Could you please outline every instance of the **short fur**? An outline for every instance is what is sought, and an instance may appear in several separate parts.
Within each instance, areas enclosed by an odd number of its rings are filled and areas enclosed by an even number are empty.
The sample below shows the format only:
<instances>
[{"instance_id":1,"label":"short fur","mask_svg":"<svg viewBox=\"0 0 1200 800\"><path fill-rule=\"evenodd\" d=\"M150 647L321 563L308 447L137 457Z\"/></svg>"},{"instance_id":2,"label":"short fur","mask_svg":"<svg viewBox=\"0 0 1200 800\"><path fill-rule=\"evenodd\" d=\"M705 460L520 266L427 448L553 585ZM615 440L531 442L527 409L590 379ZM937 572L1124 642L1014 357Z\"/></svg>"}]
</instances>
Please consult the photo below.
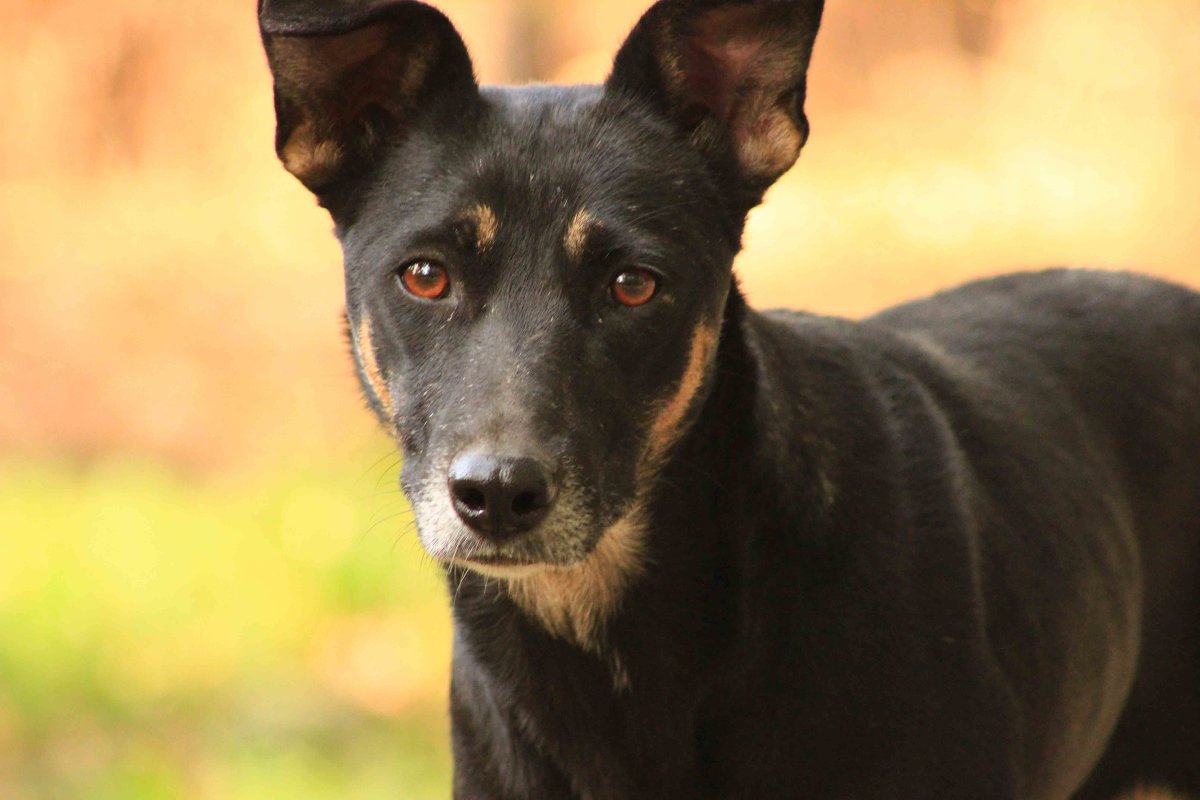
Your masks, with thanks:
<instances>
[{"instance_id":1,"label":"short fur","mask_svg":"<svg viewBox=\"0 0 1200 800\"><path fill-rule=\"evenodd\" d=\"M279 156L331 212L345 255L348 323L365 394L405 453L401 482L413 503L422 544L447 567L455 624L452 700L455 797L605 800L711 798L1106 800L1147 785L1200 793L1200 299L1185 288L1128 274L1057 270L983 280L858 321L747 308L730 274L747 212L796 158L810 130L803 109L807 69L821 12L820 0L663 0L650 9L622 47L604 87L478 88L460 37L437 10L404 0L262 0L259 20L276 83ZM537 526L504 538L464 517L447 476L465 452L542 464L551 490ZM443 299L408 296L396 277L415 261L444 267L452 287ZM608 287L630 269L654 276L658 293L643 306L622 306Z\"/></svg>"}]
</instances>

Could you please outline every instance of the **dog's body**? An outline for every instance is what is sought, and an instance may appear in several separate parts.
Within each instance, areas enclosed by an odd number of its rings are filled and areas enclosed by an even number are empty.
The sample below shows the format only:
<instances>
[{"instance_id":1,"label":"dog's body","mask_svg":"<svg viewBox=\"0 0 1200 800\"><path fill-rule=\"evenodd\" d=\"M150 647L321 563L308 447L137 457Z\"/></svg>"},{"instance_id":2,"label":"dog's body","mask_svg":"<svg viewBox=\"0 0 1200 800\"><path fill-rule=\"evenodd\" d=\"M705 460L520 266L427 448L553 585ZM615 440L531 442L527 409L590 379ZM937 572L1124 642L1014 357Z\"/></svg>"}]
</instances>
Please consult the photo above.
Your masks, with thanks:
<instances>
[{"instance_id":1,"label":"dog's body","mask_svg":"<svg viewBox=\"0 0 1200 800\"><path fill-rule=\"evenodd\" d=\"M760 314L734 307L725 323L713 393L664 474L649 518L651 576L631 590L609 630L609 662L551 636L477 576L455 574L457 635L453 706L461 797L1066 798L1098 759L1132 682L1135 699L1086 798L1110 798L1142 778L1200 790L1200 345L1200 296L1133 276L1062 271L983 282L858 323L785 313Z\"/></svg>"},{"instance_id":2,"label":"dog's body","mask_svg":"<svg viewBox=\"0 0 1200 800\"><path fill-rule=\"evenodd\" d=\"M821 3L664 0L652 8L624 46L605 87L478 89L462 44L444 17L420 3L366 0L333 10L316 0L268 0L259 12L276 82L280 158L331 209L346 254L347 309L360 375L372 406L405 449L402 483L413 502L423 545L448 566L456 626L452 702L456 798L779 798L1049 800L1107 798L1146 780L1200 792L1200 295L1129 275L1058 271L984 281L859 322L747 309L729 275L746 212L793 162L807 136L803 85Z\"/></svg>"}]
</instances>

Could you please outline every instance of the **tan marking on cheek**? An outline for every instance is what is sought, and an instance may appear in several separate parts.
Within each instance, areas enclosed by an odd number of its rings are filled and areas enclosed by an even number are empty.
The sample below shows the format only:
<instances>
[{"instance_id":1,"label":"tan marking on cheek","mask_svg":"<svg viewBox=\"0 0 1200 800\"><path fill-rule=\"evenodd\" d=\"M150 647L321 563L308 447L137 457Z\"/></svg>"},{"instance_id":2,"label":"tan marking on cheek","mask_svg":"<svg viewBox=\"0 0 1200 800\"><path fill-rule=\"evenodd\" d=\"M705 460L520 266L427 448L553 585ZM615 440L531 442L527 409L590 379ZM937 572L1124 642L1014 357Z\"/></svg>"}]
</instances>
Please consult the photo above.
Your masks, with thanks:
<instances>
[{"instance_id":1,"label":"tan marking on cheek","mask_svg":"<svg viewBox=\"0 0 1200 800\"><path fill-rule=\"evenodd\" d=\"M589 233L596 223L596 218L586 210L581 208L570 221L567 227L563 242L566 253L573 261L579 261L582 257Z\"/></svg>"},{"instance_id":2,"label":"tan marking on cheek","mask_svg":"<svg viewBox=\"0 0 1200 800\"><path fill-rule=\"evenodd\" d=\"M505 585L514 602L552 634L577 644L585 650L609 657L615 691L629 691L629 678L615 653L604 653L603 629L606 622L618 608L631 582L644 573L647 567L645 553L645 493L639 492L630 511L616 523L605 530L592 553L581 564L548 569L529 575L507 579ZM644 475L653 468L679 433L683 421L704 380L718 338L719 324L701 322L693 333L687 366L676 390L664 403L654 420L639 470ZM649 480L640 480L642 486L652 485Z\"/></svg>"},{"instance_id":3,"label":"tan marking on cheek","mask_svg":"<svg viewBox=\"0 0 1200 800\"><path fill-rule=\"evenodd\" d=\"M378 366L370 330L370 319L364 316L357 326L356 333L356 339L364 373L368 380L370 387L385 410L392 411L392 398L386 382Z\"/></svg>"},{"instance_id":4,"label":"tan marking on cheek","mask_svg":"<svg viewBox=\"0 0 1200 800\"><path fill-rule=\"evenodd\" d=\"M490 206L480 203L470 207L463 213L463 218L473 224L475 230L476 248L479 252L486 250L494 244L498 229L498 222L495 212Z\"/></svg>"},{"instance_id":5,"label":"tan marking on cheek","mask_svg":"<svg viewBox=\"0 0 1200 800\"><path fill-rule=\"evenodd\" d=\"M687 365L675 393L668 398L653 421L648 438L645 461L652 461L662 455L674 440L685 416L703 381L705 373L712 356L718 328L709 322L701 322L694 331Z\"/></svg>"},{"instance_id":6,"label":"tan marking on cheek","mask_svg":"<svg viewBox=\"0 0 1200 800\"><path fill-rule=\"evenodd\" d=\"M605 530L592 553L579 565L548 569L530 576L509 580L508 585L510 596L528 614L540 622L548 632L578 644L586 650L598 653L603 649L600 637L602 625L618 607L628 583L644 570L644 528L639 506ZM614 674L616 683L628 682L628 677Z\"/></svg>"}]
</instances>

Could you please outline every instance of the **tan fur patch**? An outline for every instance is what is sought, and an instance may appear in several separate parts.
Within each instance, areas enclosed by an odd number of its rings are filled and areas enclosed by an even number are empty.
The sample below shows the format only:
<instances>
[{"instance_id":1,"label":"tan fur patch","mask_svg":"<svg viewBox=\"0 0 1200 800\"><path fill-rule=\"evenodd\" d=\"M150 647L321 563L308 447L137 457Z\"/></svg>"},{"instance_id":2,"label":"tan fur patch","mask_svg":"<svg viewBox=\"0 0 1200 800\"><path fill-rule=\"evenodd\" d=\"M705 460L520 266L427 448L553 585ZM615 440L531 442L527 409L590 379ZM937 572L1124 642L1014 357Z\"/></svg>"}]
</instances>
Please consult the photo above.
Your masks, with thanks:
<instances>
[{"instance_id":1,"label":"tan fur patch","mask_svg":"<svg viewBox=\"0 0 1200 800\"><path fill-rule=\"evenodd\" d=\"M1122 796L1119 800L1186 800L1183 796L1164 789L1143 787L1138 789L1131 793Z\"/></svg>"},{"instance_id":2,"label":"tan fur patch","mask_svg":"<svg viewBox=\"0 0 1200 800\"><path fill-rule=\"evenodd\" d=\"M336 141L329 139L322 139L317 136L312 121L306 121L294 129L280 150L280 157L286 169L307 186L313 187L321 185L333 176L340 164L343 151Z\"/></svg>"},{"instance_id":3,"label":"tan fur patch","mask_svg":"<svg viewBox=\"0 0 1200 800\"><path fill-rule=\"evenodd\" d=\"M693 143L705 151L724 146L727 137L718 131L726 127L740 166L747 176L772 181L788 170L800 154L805 135L792 116L790 90L806 69L807 51L803 29L815 30L816 20L802 26L797 15L805 13L800 4L731 4L699 13L684 35L683 55L662 64L668 86L674 87L680 103L698 102L712 112L713 117L693 130Z\"/></svg>"},{"instance_id":4,"label":"tan fur patch","mask_svg":"<svg viewBox=\"0 0 1200 800\"><path fill-rule=\"evenodd\" d=\"M588 236L596 222L596 218L585 209L580 209L569 222L563 241L564 247L568 257L575 261L579 261L582 257Z\"/></svg>"},{"instance_id":5,"label":"tan fur patch","mask_svg":"<svg viewBox=\"0 0 1200 800\"><path fill-rule=\"evenodd\" d=\"M470 207L463 213L462 217L474 226L476 245L476 249L481 252L486 250L494 244L498 230L498 222L495 212L490 206L480 203Z\"/></svg>"},{"instance_id":6,"label":"tan fur patch","mask_svg":"<svg viewBox=\"0 0 1200 800\"><path fill-rule=\"evenodd\" d=\"M508 589L513 600L529 614L540 621L547 631L562 638L576 642L585 649L594 652L600 652L599 628L619 604L625 587L643 568L643 526L640 511L636 508L604 532L594 550L584 562L568 567L548 569L530 576L509 580Z\"/></svg>"},{"instance_id":7,"label":"tan fur patch","mask_svg":"<svg viewBox=\"0 0 1200 800\"><path fill-rule=\"evenodd\" d=\"M674 394L669 397L653 421L648 439L644 462L650 466L661 457L673 442L684 418L703 381L704 375L711 358L719 327L703 320L694 331L687 366Z\"/></svg>"},{"instance_id":8,"label":"tan fur patch","mask_svg":"<svg viewBox=\"0 0 1200 800\"><path fill-rule=\"evenodd\" d=\"M436 51L436 41L403 41L393 25L382 23L338 36L269 36L266 45L278 89L294 106L294 128L278 152L287 170L316 192L336 174L349 143L343 140L355 132L369 145L378 132L368 129L357 131L354 123L368 105L379 105L399 121L407 114L429 71Z\"/></svg>"},{"instance_id":9,"label":"tan fur patch","mask_svg":"<svg viewBox=\"0 0 1200 800\"><path fill-rule=\"evenodd\" d=\"M575 642L592 653L601 651L600 628L619 605L626 586L645 569L643 508L644 496L635 498L633 510L604 532L594 551L583 563L570 567L550 570L508 581L509 591L515 602L553 634ZM649 486L652 473L677 435L684 418L702 383L713 354L719 327L703 321L694 331L687 365L678 387L653 421L646 449L639 465L638 485ZM619 691L627 687L628 677L614 666L614 684Z\"/></svg>"},{"instance_id":10,"label":"tan fur patch","mask_svg":"<svg viewBox=\"0 0 1200 800\"><path fill-rule=\"evenodd\" d=\"M797 160L804 142L801 133L786 111L778 108L763 109L761 114L747 119L748 129L743 133L735 135L736 147L739 164L748 175L772 180L788 170Z\"/></svg>"},{"instance_id":11,"label":"tan fur patch","mask_svg":"<svg viewBox=\"0 0 1200 800\"><path fill-rule=\"evenodd\" d=\"M383 407L390 412L393 408L391 395L387 384L378 366L371 336L369 319L364 316L357 326L356 333L356 339L364 373L368 380L370 387Z\"/></svg>"}]
</instances>

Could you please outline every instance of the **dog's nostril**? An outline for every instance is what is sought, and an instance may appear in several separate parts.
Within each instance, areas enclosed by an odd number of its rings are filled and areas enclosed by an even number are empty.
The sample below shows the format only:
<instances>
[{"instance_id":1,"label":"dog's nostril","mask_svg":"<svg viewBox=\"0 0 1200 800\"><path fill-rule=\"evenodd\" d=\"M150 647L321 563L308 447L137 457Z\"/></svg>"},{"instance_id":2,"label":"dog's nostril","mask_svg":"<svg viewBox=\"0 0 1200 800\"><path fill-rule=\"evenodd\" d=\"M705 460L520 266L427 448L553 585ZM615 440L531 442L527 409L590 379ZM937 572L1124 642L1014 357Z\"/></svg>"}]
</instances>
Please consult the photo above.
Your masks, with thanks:
<instances>
[{"instance_id":1,"label":"dog's nostril","mask_svg":"<svg viewBox=\"0 0 1200 800\"><path fill-rule=\"evenodd\" d=\"M514 497L511 508L512 512L519 516L523 516L540 511L545 506L544 495L535 491L527 491L519 494Z\"/></svg>"},{"instance_id":2,"label":"dog's nostril","mask_svg":"<svg viewBox=\"0 0 1200 800\"><path fill-rule=\"evenodd\" d=\"M468 509L475 512L482 512L486 510L487 504L485 492L477 488L459 486L454 488L454 496L459 502Z\"/></svg>"}]
</instances>

